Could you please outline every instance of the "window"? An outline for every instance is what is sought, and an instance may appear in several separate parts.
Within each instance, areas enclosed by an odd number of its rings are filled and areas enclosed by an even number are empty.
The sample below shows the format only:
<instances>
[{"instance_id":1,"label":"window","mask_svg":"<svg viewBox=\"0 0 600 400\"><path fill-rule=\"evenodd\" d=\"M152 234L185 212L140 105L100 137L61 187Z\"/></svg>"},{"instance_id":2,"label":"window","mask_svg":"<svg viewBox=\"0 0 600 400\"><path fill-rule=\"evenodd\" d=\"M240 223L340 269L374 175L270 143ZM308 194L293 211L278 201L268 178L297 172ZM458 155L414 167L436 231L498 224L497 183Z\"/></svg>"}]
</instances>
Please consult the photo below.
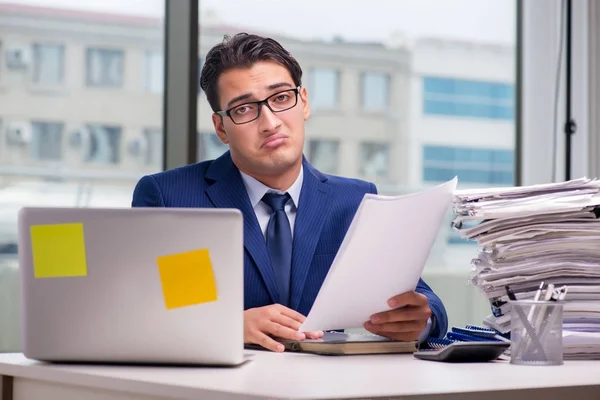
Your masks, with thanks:
<instances>
[{"instance_id":1,"label":"window","mask_svg":"<svg viewBox=\"0 0 600 400\"><path fill-rule=\"evenodd\" d=\"M164 57L162 52L153 51L149 51L145 53L144 75L145 79L144 86L146 90L155 93L162 93L164 84Z\"/></svg>"},{"instance_id":2,"label":"window","mask_svg":"<svg viewBox=\"0 0 600 400\"><path fill-rule=\"evenodd\" d=\"M423 99L424 115L437 115L512 121L514 117L514 84L435 77L423 77Z\"/></svg>"},{"instance_id":3,"label":"window","mask_svg":"<svg viewBox=\"0 0 600 400\"><path fill-rule=\"evenodd\" d=\"M63 45L49 44L43 44L37 43L33 45L33 82L46 85L51 85L62 84L64 77L64 62L65 50Z\"/></svg>"},{"instance_id":4,"label":"window","mask_svg":"<svg viewBox=\"0 0 600 400\"><path fill-rule=\"evenodd\" d=\"M339 72L336 70L328 68L314 68L310 70L310 75L308 78L308 93L311 105L317 108L332 108L337 106L339 101Z\"/></svg>"},{"instance_id":5,"label":"window","mask_svg":"<svg viewBox=\"0 0 600 400\"><path fill-rule=\"evenodd\" d=\"M338 169L339 157L339 140L325 140L315 139L308 141L308 155L307 157L311 164L323 173L332 174L336 174Z\"/></svg>"},{"instance_id":6,"label":"window","mask_svg":"<svg viewBox=\"0 0 600 400\"><path fill-rule=\"evenodd\" d=\"M118 90L114 93L89 89L89 87L122 87L125 80L125 63L131 53L132 74L140 89L144 80L144 54L149 49L162 49L164 45L164 5L145 4L142 11L137 0L119 0L119 7L131 16L120 15L105 2L98 2L94 11L86 10L81 1L47 0L41 5L31 1L16 0L17 5L0 2L0 285L0 352L21 352L18 288L19 269L17 216L21 208L27 206L54 207L130 207L134 187L141 175L156 172L162 168L160 162L155 163L155 155L162 153L162 114L163 96L140 96L139 91ZM154 127L147 163L132 161L126 150L126 143L141 136L144 127ZM153 69L151 82L162 82L163 70ZM60 87L60 95L49 97L47 90L30 90L51 88ZM152 55L154 60L165 56L160 52Z\"/></svg>"},{"instance_id":7,"label":"window","mask_svg":"<svg viewBox=\"0 0 600 400\"><path fill-rule=\"evenodd\" d=\"M60 161L62 157L62 145L64 125L63 123L55 122L46 122L36 121L31 123L32 137L30 147L30 154L33 159L43 161Z\"/></svg>"},{"instance_id":8,"label":"window","mask_svg":"<svg viewBox=\"0 0 600 400\"><path fill-rule=\"evenodd\" d=\"M383 111L388 108L389 98L389 74L371 72L363 73L362 80L362 108L369 111Z\"/></svg>"},{"instance_id":9,"label":"window","mask_svg":"<svg viewBox=\"0 0 600 400\"><path fill-rule=\"evenodd\" d=\"M121 50L113 50L105 49L91 48L87 50L87 83L89 86L112 87L121 87L123 84L124 58L124 52Z\"/></svg>"},{"instance_id":10,"label":"window","mask_svg":"<svg viewBox=\"0 0 600 400\"><path fill-rule=\"evenodd\" d=\"M121 127L115 126L95 124L91 124L86 126L88 138L85 156L85 161L89 163L108 164L116 164L120 162Z\"/></svg>"},{"instance_id":11,"label":"window","mask_svg":"<svg viewBox=\"0 0 600 400\"><path fill-rule=\"evenodd\" d=\"M427 182L442 182L457 176L460 182L476 184L497 185L513 185L514 179L514 154L513 150L495 149L482 149L459 147L431 146L423 146L423 179Z\"/></svg>"},{"instance_id":12,"label":"window","mask_svg":"<svg viewBox=\"0 0 600 400\"><path fill-rule=\"evenodd\" d=\"M516 2L491 0L382 0L376 4L360 3L340 8L340 2L305 0L300 8L288 1L267 0L256 2L238 0L216 1L200 0L200 57L205 57L212 46L222 42L224 36L240 31L267 32L295 57L303 71L302 81L308 92L311 114L306 122L305 157L321 172L373 182L381 195L396 195L416 192L459 174L459 188L510 184L514 182L516 134L514 109L516 92ZM449 213L424 269L424 280L440 294L449 314L451 325L480 324L489 311L476 290L463 286L470 276L469 266L475 250L472 246L459 246L449 230L451 217ZM211 118L212 112L204 95L198 98L198 131L211 135L198 143L198 161L221 155L225 147L216 138ZM448 158L424 158L424 146L447 147ZM555 76L555 62L546 61L547 69L554 71L543 76ZM207 140L214 141L215 152L207 154ZM293 15L304 24L289 23L288 15Z\"/></svg>"},{"instance_id":13,"label":"window","mask_svg":"<svg viewBox=\"0 0 600 400\"><path fill-rule=\"evenodd\" d=\"M224 153L229 149L228 145L222 143L216 134L217 133L198 133L198 152L197 157L199 161L209 160L216 159Z\"/></svg>"},{"instance_id":14,"label":"window","mask_svg":"<svg viewBox=\"0 0 600 400\"><path fill-rule=\"evenodd\" d=\"M389 147L387 143L366 142L361 144L360 150L361 150L360 154L361 166L360 173L363 177L370 178L385 177L388 173L388 163L389 153L388 151Z\"/></svg>"}]
</instances>

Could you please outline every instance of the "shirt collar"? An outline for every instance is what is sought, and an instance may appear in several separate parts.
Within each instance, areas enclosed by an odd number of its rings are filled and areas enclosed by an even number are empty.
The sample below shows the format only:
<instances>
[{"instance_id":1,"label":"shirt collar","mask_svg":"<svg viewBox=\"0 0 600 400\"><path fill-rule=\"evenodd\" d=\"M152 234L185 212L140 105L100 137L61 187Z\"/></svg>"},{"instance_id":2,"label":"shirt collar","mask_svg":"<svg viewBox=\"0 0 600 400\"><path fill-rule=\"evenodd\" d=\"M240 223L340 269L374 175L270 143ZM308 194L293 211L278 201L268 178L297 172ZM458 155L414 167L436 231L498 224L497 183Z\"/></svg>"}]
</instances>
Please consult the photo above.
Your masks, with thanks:
<instances>
[{"instance_id":1,"label":"shirt collar","mask_svg":"<svg viewBox=\"0 0 600 400\"><path fill-rule=\"evenodd\" d=\"M262 198L267 192L284 193L276 189L271 188L265 185L254 178L240 171L240 173L250 199L251 204L253 208L262 200ZM303 166L301 166L300 172L297 178L290 188L287 190L296 208L298 208L299 203L299 199L303 181Z\"/></svg>"}]
</instances>

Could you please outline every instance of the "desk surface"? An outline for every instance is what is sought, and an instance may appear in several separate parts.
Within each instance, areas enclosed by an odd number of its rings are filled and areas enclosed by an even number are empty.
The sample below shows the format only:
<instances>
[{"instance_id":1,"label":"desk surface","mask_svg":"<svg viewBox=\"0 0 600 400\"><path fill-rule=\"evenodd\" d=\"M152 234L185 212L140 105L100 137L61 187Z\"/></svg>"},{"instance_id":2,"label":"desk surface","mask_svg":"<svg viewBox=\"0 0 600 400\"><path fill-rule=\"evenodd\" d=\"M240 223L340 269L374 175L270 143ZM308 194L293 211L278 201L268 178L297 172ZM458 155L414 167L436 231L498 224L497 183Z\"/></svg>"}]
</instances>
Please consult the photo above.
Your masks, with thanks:
<instances>
[{"instance_id":1,"label":"desk surface","mask_svg":"<svg viewBox=\"0 0 600 400\"><path fill-rule=\"evenodd\" d=\"M517 366L504 362L476 364L451 364L419 360L410 355L354 356L324 356L286 353L280 354L257 351L248 351L248 361L235 368L105 366L97 365L66 365L46 364L27 359L21 354L0 354L0 375L51 382L90 388L111 388L122 392L187 399L210 395L210 398L245 397L305 399L310 398L367 398L396 396L427 395L505 390L583 386L600 386L600 361L570 361L561 366L538 367L534 366Z\"/></svg>"}]
</instances>

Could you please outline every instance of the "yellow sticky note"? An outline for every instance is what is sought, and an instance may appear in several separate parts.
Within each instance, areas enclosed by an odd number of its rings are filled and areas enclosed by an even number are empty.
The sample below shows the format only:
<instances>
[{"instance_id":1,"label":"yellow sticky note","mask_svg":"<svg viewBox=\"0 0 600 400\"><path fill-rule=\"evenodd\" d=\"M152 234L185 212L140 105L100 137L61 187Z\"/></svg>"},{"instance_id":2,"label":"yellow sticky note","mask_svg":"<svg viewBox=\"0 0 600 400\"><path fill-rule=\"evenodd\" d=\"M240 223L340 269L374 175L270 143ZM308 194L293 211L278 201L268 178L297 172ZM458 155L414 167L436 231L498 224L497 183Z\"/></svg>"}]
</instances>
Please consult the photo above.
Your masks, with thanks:
<instances>
[{"instance_id":1,"label":"yellow sticky note","mask_svg":"<svg viewBox=\"0 0 600 400\"><path fill-rule=\"evenodd\" d=\"M39 278L72 277L83 276L87 276L87 268L84 233L84 228L82 223L69 223L65 224L36 225L30 227L31 242L34 270L34 277Z\"/></svg>"},{"instance_id":2,"label":"yellow sticky note","mask_svg":"<svg viewBox=\"0 0 600 400\"><path fill-rule=\"evenodd\" d=\"M159 272L166 308L170 309L200 304L217 300L217 290L210 255L208 249L202 249L187 252L163 256L157 258Z\"/></svg>"}]
</instances>

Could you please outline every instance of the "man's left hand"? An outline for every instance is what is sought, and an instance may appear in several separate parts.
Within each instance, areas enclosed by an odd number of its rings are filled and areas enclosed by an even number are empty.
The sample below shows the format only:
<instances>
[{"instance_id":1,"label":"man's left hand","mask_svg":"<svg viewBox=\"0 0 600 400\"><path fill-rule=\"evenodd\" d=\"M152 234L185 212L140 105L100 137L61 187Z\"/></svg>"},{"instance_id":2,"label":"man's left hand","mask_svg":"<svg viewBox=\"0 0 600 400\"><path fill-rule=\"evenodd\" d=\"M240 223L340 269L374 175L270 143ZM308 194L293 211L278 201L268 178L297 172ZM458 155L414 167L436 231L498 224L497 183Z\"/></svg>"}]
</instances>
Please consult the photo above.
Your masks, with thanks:
<instances>
[{"instance_id":1,"label":"man's left hand","mask_svg":"<svg viewBox=\"0 0 600 400\"><path fill-rule=\"evenodd\" d=\"M426 296L416 292L408 292L393 297L388 301L388 305L394 309L372 315L370 320L364 324L365 329L375 334L395 340L406 341L410 341L417 340L427 326L427 322L431 315L428 300Z\"/></svg>"}]
</instances>

